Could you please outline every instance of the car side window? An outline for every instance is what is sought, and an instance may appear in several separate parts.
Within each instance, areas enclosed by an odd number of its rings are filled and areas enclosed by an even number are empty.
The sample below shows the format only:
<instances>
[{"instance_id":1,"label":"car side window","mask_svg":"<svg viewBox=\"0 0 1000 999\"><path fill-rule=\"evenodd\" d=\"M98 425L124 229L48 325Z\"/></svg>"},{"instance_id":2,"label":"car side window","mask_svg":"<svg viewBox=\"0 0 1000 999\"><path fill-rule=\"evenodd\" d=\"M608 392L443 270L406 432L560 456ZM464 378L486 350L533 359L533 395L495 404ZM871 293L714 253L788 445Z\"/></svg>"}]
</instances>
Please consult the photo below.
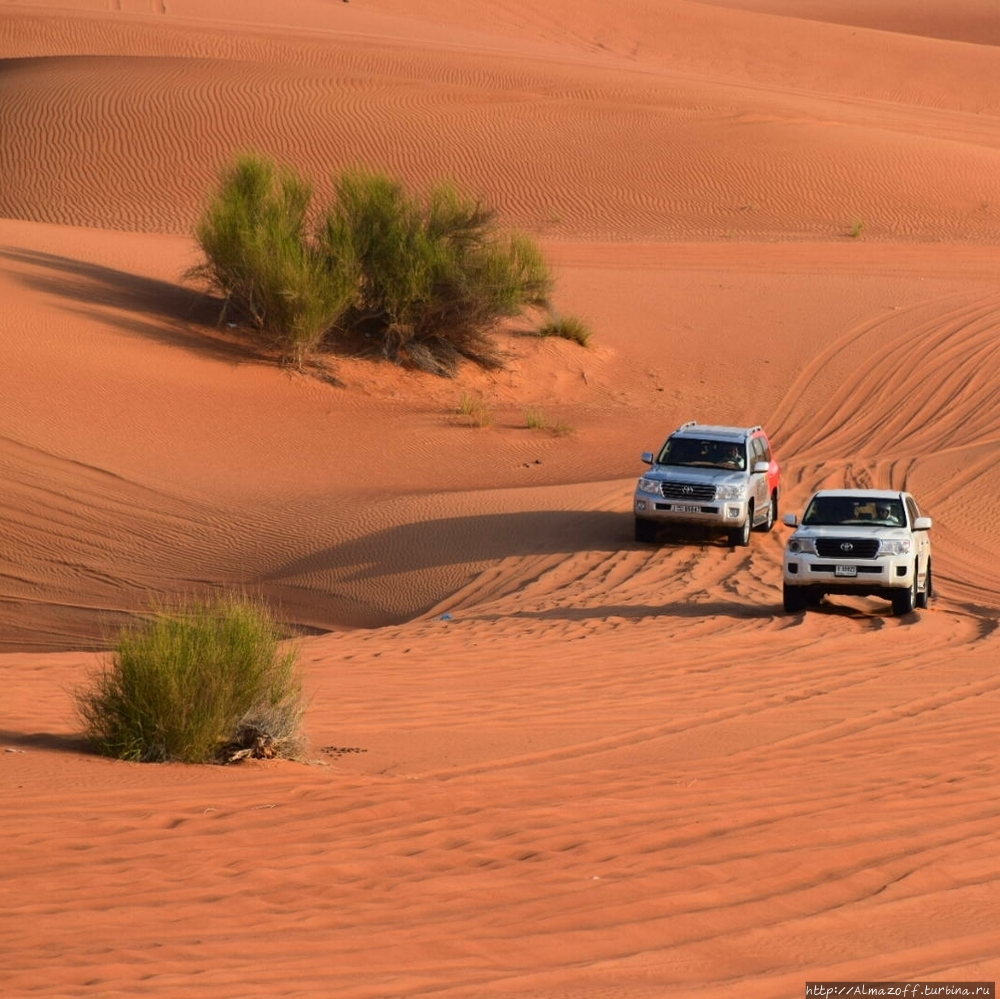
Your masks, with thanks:
<instances>
[{"instance_id":1,"label":"car side window","mask_svg":"<svg viewBox=\"0 0 1000 999\"><path fill-rule=\"evenodd\" d=\"M911 528L917 517L921 515L916 503L912 497L906 496L905 501L908 515L910 519Z\"/></svg>"},{"instance_id":2,"label":"car side window","mask_svg":"<svg viewBox=\"0 0 1000 999\"><path fill-rule=\"evenodd\" d=\"M770 465L772 458L767 440L763 437L759 437L754 440L755 447L759 449L760 455L760 460L768 462Z\"/></svg>"}]
</instances>

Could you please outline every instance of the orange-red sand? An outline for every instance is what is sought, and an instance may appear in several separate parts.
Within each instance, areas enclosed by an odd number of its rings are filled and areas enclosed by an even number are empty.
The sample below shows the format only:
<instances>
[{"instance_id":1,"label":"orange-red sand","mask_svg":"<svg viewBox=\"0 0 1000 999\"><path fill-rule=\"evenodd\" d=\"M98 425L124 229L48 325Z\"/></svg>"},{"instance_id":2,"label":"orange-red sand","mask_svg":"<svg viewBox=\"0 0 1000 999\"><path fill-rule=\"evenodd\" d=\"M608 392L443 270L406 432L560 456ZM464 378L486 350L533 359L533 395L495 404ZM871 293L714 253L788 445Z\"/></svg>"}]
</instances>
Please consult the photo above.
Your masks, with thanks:
<instances>
[{"instance_id":1,"label":"orange-red sand","mask_svg":"<svg viewBox=\"0 0 1000 999\"><path fill-rule=\"evenodd\" d=\"M508 1L298 0L25 0L0 6L0 995L21 997L611 999L802 997L807 980L998 980L1000 975L1000 24L994 0L760 0ZM295 165L325 191L335 170L365 162L418 185L450 176L537 238L557 275L556 304L594 328L591 348L505 333L506 369L447 380L353 359L339 362L340 387L265 365L205 332L203 304L182 274L198 260L191 229L224 161L250 147ZM71 693L101 661L114 627L155 602L199 589L262 590L300 631L309 760L219 768L122 764L92 756L81 743ZM803 618L780 611L781 526L739 551L714 543L635 545L629 501L642 452L689 419L766 425L785 470L784 510L797 510L814 487L860 483L911 489L934 519L936 598L931 609L895 619L879 600L833 598ZM457 412L462 398L481 399L493 423L468 427ZM526 428L529 411L564 433Z\"/></svg>"}]
</instances>

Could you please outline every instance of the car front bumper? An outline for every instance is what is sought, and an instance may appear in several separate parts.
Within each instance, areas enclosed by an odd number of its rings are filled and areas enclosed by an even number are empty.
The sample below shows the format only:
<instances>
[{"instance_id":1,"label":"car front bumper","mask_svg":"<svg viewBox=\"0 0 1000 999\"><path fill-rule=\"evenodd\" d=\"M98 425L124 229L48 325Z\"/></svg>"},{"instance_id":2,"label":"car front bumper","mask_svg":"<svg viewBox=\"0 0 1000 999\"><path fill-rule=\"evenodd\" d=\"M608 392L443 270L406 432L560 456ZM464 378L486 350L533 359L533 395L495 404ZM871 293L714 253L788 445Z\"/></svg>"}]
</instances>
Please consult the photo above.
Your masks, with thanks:
<instances>
[{"instance_id":1,"label":"car front bumper","mask_svg":"<svg viewBox=\"0 0 1000 999\"><path fill-rule=\"evenodd\" d=\"M721 500L684 502L679 500L669 500L655 494L637 492L634 497L633 510L636 517L663 525L676 524L699 525L709 528L723 530L740 527L746 522L748 507L747 500Z\"/></svg>"},{"instance_id":2,"label":"car front bumper","mask_svg":"<svg viewBox=\"0 0 1000 999\"><path fill-rule=\"evenodd\" d=\"M885 557L867 560L833 560L817 556L797 554L791 555L786 554L783 566L783 579L786 586L816 587L832 593L875 593L895 589L906 589L913 585L914 562L911 556Z\"/></svg>"}]
</instances>

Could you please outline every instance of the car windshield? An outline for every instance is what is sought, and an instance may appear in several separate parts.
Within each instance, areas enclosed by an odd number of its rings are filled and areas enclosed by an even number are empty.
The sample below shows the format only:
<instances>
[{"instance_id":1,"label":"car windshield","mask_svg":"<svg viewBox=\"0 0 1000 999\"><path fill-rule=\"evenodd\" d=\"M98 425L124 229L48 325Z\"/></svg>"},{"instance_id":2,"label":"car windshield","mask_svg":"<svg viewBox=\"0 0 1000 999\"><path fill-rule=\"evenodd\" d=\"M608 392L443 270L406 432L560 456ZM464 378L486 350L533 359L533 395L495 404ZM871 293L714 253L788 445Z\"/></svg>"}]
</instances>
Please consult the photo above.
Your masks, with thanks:
<instances>
[{"instance_id":1,"label":"car windshield","mask_svg":"<svg viewBox=\"0 0 1000 999\"><path fill-rule=\"evenodd\" d=\"M673 438L667 441L657 459L657 464L697 467L708 467L741 470L746 469L746 456L745 447L736 443L723 441L692 438Z\"/></svg>"},{"instance_id":2,"label":"car windshield","mask_svg":"<svg viewBox=\"0 0 1000 999\"><path fill-rule=\"evenodd\" d=\"M887 526L902 526L906 524L902 501L898 498L885 498L866 496L817 496L812 499L802 518L802 524L806 526L857 526L864 525Z\"/></svg>"}]
</instances>

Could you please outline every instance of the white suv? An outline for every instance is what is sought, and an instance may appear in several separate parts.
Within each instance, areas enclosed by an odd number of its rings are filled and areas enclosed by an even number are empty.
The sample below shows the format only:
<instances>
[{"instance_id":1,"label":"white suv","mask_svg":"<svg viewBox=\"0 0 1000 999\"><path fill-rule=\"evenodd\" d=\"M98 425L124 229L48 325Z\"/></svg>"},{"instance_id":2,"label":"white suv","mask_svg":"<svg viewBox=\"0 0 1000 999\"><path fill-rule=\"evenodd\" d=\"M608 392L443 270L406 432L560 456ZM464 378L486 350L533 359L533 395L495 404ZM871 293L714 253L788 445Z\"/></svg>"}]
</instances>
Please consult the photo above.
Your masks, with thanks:
<instances>
[{"instance_id":1,"label":"white suv","mask_svg":"<svg viewBox=\"0 0 1000 999\"><path fill-rule=\"evenodd\" d=\"M638 480L633 499L636 542L655 542L660 528L675 525L726 533L732 546L748 546L752 530L770 531L778 515L780 484L780 469L766 434L760 426L746 427L707 425L691 421L681 426L669 436L657 453L644 452L641 460L651 467Z\"/></svg>"},{"instance_id":2,"label":"white suv","mask_svg":"<svg viewBox=\"0 0 1000 999\"><path fill-rule=\"evenodd\" d=\"M811 497L800 522L794 514L785 514L784 523L796 529L786 544L783 565L783 608L792 614L817 604L825 594L875 595L891 601L893 615L907 614L916 607L926 608L933 591L930 531L932 519L922 515L913 496L906 492L859 489L821 490Z\"/></svg>"}]
</instances>

